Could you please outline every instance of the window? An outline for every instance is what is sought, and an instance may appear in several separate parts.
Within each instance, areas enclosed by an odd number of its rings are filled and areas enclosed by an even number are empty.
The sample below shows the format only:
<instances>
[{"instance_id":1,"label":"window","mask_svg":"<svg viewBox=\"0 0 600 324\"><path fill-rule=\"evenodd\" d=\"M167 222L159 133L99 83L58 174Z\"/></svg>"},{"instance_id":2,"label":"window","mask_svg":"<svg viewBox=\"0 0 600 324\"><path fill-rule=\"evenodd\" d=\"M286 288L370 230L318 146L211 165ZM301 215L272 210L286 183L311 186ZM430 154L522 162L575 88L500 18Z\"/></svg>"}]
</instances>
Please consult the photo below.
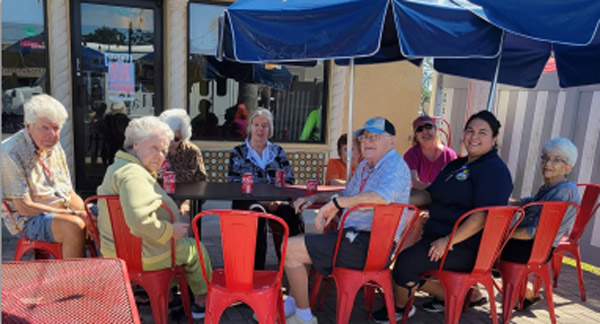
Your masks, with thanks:
<instances>
[{"instance_id":1,"label":"window","mask_svg":"<svg viewBox=\"0 0 600 324\"><path fill-rule=\"evenodd\" d=\"M45 0L3 0L2 4L2 132L9 134L16 132L24 127L23 116L23 104L33 96L49 91L48 72L47 38L45 24Z\"/></svg>"},{"instance_id":2,"label":"window","mask_svg":"<svg viewBox=\"0 0 600 324\"><path fill-rule=\"evenodd\" d=\"M326 117L328 64L320 62L314 67L266 64L245 64L227 61L219 61L215 58L218 38L218 17L223 14L225 6L203 3L189 3L188 97L189 113L192 119L193 138L206 140L219 139L239 141L245 137L244 122L241 111L245 108L248 113L259 107L268 109L273 113L274 125L274 135L272 140L278 142L304 142L323 143L325 139L325 123Z\"/></svg>"}]
</instances>

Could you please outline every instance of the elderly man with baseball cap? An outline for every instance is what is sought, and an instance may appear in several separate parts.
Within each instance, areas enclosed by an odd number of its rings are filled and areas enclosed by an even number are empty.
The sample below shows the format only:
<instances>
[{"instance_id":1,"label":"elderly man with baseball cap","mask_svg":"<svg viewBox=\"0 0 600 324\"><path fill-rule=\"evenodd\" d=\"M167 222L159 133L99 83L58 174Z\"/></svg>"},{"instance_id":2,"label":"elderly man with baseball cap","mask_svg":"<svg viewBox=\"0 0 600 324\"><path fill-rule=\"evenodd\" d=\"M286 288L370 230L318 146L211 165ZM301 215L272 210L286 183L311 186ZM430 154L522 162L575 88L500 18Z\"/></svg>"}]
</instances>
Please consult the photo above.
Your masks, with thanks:
<instances>
[{"instance_id":1,"label":"elderly man with baseball cap","mask_svg":"<svg viewBox=\"0 0 600 324\"><path fill-rule=\"evenodd\" d=\"M396 134L393 124L383 117L376 117L367 121L362 128L353 133L359 139L363 160L358 166L346 189L337 194L321 193L297 199L294 204L297 212L301 212L314 203L328 201L319 211L315 221L316 226L319 231L330 222L340 210L366 203L384 204L395 203L408 203L411 183L410 171L403 159L395 150ZM317 323L317 318L312 315L309 305L308 286L308 265L313 265L322 275L329 275L332 270L332 261L338 231L331 231L326 234L299 236L289 239L285 265L285 269L290 287L290 296L284 303L288 323ZM365 263L373 215L373 209L357 210L348 216L342 230L345 234L338 253L337 266L361 270Z\"/></svg>"}]
</instances>

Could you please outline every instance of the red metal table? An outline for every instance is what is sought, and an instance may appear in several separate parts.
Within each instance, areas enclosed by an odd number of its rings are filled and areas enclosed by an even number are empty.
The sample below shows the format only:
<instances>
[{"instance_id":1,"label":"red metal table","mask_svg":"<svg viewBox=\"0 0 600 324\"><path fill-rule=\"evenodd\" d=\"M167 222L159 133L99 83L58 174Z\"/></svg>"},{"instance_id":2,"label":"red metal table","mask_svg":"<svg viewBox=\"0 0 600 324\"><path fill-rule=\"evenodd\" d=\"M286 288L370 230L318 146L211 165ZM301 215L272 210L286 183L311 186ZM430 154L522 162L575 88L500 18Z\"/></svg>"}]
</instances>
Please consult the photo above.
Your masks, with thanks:
<instances>
[{"instance_id":1,"label":"red metal table","mask_svg":"<svg viewBox=\"0 0 600 324\"><path fill-rule=\"evenodd\" d=\"M45 260L18 262L3 262L1 272L2 277L1 288L2 323L140 323L139 315L134 299L125 264L122 260L105 258Z\"/></svg>"}]
</instances>

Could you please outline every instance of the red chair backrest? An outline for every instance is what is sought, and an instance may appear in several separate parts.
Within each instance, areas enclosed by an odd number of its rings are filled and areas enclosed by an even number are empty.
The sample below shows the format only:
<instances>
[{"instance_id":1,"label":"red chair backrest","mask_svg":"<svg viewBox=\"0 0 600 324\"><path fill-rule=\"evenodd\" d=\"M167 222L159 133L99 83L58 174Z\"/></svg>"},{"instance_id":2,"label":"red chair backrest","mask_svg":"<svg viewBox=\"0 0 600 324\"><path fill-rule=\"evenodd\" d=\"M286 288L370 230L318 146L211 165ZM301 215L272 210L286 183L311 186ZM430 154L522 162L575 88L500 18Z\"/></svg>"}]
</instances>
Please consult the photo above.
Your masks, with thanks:
<instances>
[{"instance_id":1,"label":"red chair backrest","mask_svg":"<svg viewBox=\"0 0 600 324\"><path fill-rule=\"evenodd\" d=\"M526 210L534 206L541 206L540 215L534 239L531 255L528 264L533 265L537 265L545 263L548 257L551 248L554 241L563 218L569 207L575 208L577 211L579 208L577 204L570 202L548 201L542 202L533 202L522 207Z\"/></svg>"},{"instance_id":2,"label":"red chair backrest","mask_svg":"<svg viewBox=\"0 0 600 324\"><path fill-rule=\"evenodd\" d=\"M192 223L195 238L198 249L200 252L200 242L198 231L197 223L200 218L210 215L218 215L220 220L220 224L223 255L223 262L227 289L238 291L251 291L253 287L254 267L254 261L258 221L259 218L265 218L279 223L284 229L284 236L282 244L281 259L285 259L289 229L286 223L279 217L274 216L270 214L250 211L236 210L207 210L196 215ZM199 252L200 262L205 280L209 282L210 278L208 278L204 264L202 253ZM283 274L283 261L279 264L278 281L280 281Z\"/></svg>"},{"instance_id":3,"label":"red chair backrest","mask_svg":"<svg viewBox=\"0 0 600 324\"><path fill-rule=\"evenodd\" d=\"M406 204L393 203L387 205L365 204L355 206L347 210L342 217L339 229L343 229L345 221L348 215L358 209L369 208L374 208L373 220L366 263L363 269L365 271L377 271L382 269L389 264L395 236L402 217L408 217L401 231L400 242L396 247L396 251L400 251L413 227L419 213L419 209L414 206ZM340 243L344 232L340 230L338 236L333 259L334 268L335 267ZM394 253L394 259L396 258L398 253Z\"/></svg>"},{"instance_id":4,"label":"red chair backrest","mask_svg":"<svg viewBox=\"0 0 600 324\"><path fill-rule=\"evenodd\" d=\"M25 240L29 240L22 230L17 224L16 219L15 219L11 209L6 201L2 200L2 204L3 206L6 210L8 214L17 228L19 232Z\"/></svg>"},{"instance_id":5,"label":"red chair backrest","mask_svg":"<svg viewBox=\"0 0 600 324\"><path fill-rule=\"evenodd\" d=\"M495 206L491 207L485 207L474 209L462 215L455 224L450 236L451 241L459 225L468 217L476 213L485 212L486 216L476 261L472 273L479 274L489 271L500 254L502 249L524 216L524 212L522 208L511 206ZM444 264L449 248L449 244L446 249L440 265L439 270L443 269Z\"/></svg>"},{"instance_id":6,"label":"red chair backrest","mask_svg":"<svg viewBox=\"0 0 600 324\"><path fill-rule=\"evenodd\" d=\"M580 207L579 211L576 217L575 223L571 232L569 235L569 239L573 241L577 241L581 237L584 232L585 228L591 219L600 204L596 204L600 195L600 185L594 184L589 184L584 183L576 185L579 187L585 188L583 196L581 200Z\"/></svg>"},{"instance_id":7,"label":"red chair backrest","mask_svg":"<svg viewBox=\"0 0 600 324\"><path fill-rule=\"evenodd\" d=\"M143 272L142 257L142 239L132 234L123 214L123 209L118 195L100 195L90 197L87 200L98 200L98 208L107 208L110 219L111 226L116 253L118 258L122 259L126 262L129 272ZM171 268L175 267L174 239L171 239ZM165 209L169 213L171 223L174 219L173 214L166 205L162 204L161 207Z\"/></svg>"}]
</instances>

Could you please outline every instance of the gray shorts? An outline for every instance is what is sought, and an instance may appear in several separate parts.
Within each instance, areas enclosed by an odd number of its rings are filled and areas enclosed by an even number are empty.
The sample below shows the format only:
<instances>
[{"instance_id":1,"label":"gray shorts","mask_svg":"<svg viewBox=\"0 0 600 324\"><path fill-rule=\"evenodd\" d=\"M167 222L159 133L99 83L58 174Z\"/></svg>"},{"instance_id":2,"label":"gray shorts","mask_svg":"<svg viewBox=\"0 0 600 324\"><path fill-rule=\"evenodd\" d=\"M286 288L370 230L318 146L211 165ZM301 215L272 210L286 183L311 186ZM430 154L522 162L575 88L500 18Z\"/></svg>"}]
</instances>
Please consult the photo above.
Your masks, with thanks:
<instances>
[{"instance_id":1,"label":"gray shorts","mask_svg":"<svg viewBox=\"0 0 600 324\"><path fill-rule=\"evenodd\" d=\"M22 232L31 240L50 242L56 242L52 232L51 226L53 218L57 214L53 213L42 212L42 213L32 217L26 222Z\"/></svg>"},{"instance_id":2,"label":"gray shorts","mask_svg":"<svg viewBox=\"0 0 600 324\"><path fill-rule=\"evenodd\" d=\"M343 229L343 235L338 254L336 265L338 267L360 270L364 268L366 261L371 232L365 231L356 231L353 229ZM305 244L309 255L313 264L314 268L322 274L326 276L330 275L332 271L332 263L335 246L337 240L338 230L332 231L325 234L309 235L305 236ZM352 241L345 235L349 232L354 232L358 234Z\"/></svg>"}]
</instances>

